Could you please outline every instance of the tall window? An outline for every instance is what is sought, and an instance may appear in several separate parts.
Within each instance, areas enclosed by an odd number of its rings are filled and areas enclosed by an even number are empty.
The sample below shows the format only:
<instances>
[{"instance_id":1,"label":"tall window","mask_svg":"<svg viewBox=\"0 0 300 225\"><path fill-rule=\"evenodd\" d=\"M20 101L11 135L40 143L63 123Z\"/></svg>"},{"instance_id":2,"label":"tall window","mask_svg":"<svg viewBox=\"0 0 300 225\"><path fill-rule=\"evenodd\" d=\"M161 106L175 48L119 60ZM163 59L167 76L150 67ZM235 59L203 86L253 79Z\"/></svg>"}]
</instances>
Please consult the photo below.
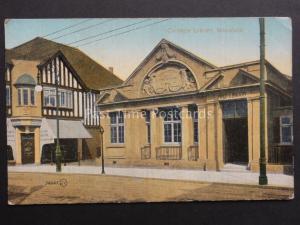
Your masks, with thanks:
<instances>
[{"instance_id":1,"label":"tall window","mask_svg":"<svg viewBox=\"0 0 300 225\"><path fill-rule=\"evenodd\" d=\"M73 97L72 92L71 90L59 89L58 94L59 103L59 107L66 108L72 108L73 106ZM47 107L55 107L56 105L56 89L54 88L44 88L43 93L43 105Z\"/></svg>"},{"instance_id":2,"label":"tall window","mask_svg":"<svg viewBox=\"0 0 300 225\"><path fill-rule=\"evenodd\" d=\"M292 116L281 116L280 119L280 140L281 144L292 144L293 140L293 127Z\"/></svg>"},{"instance_id":3,"label":"tall window","mask_svg":"<svg viewBox=\"0 0 300 225\"><path fill-rule=\"evenodd\" d=\"M123 112L113 112L111 113L110 114L111 134L111 143L124 143L124 116Z\"/></svg>"},{"instance_id":4,"label":"tall window","mask_svg":"<svg viewBox=\"0 0 300 225\"><path fill-rule=\"evenodd\" d=\"M146 111L145 118L146 125L147 129L147 143L150 144L151 142L151 134L150 119L150 113L151 115L150 111Z\"/></svg>"},{"instance_id":5,"label":"tall window","mask_svg":"<svg viewBox=\"0 0 300 225\"><path fill-rule=\"evenodd\" d=\"M175 108L165 111L164 120L164 142L167 143L181 143L181 125L180 110L176 108Z\"/></svg>"},{"instance_id":6,"label":"tall window","mask_svg":"<svg viewBox=\"0 0 300 225\"><path fill-rule=\"evenodd\" d=\"M18 105L20 106L24 106L35 105L35 93L34 88L23 87L19 87L21 88L18 88Z\"/></svg>"},{"instance_id":7,"label":"tall window","mask_svg":"<svg viewBox=\"0 0 300 225\"><path fill-rule=\"evenodd\" d=\"M198 111L192 111L193 124L194 136L194 143L198 144L198 140L199 142L198 137Z\"/></svg>"},{"instance_id":8,"label":"tall window","mask_svg":"<svg viewBox=\"0 0 300 225\"><path fill-rule=\"evenodd\" d=\"M11 105L11 99L10 90L10 86L7 85L6 88L6 105L9 106Z\"/></svg>"}]
</instances>

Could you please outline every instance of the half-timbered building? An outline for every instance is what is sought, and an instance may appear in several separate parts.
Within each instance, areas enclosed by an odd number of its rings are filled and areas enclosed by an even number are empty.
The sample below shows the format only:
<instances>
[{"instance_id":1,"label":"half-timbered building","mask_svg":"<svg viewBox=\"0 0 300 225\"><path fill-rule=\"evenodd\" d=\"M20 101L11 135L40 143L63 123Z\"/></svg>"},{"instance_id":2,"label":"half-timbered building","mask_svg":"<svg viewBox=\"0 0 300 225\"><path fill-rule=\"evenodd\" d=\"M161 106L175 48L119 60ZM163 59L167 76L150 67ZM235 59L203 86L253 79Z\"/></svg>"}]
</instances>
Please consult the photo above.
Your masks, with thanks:
<instances>
[{"instance_id":1,"label":"half-timbered building","mask_svg":"<svg viewBox=\"0 0 300 225\"><path fill-rule=\"evenodd\" d=\"M14 48L6 50L6 71L5 75L6 85L7 132L9 160L18 164L25 163L47 163L55 160L55 144L57 139L56 128L56 119L59 118L60 124L60 143L62 147L64 161L76 161L82 159L95 159L99 154L99 115L96 110L95 102L100 93L98 89L120 84L121 80L114 74L77 49L41 38L37 38ZM58 84L58 103L56 99L56 80ZM37 85L42 86L42 90L38 90ZM58 104L58 112L55 110Z\"/></svg>"},{"instance_id":2,"label":"half-timbered building","mask_svg":"<svg viewBox=\"0 0 300 225\"><path fill-rule=\"evenodd\" d=\"M260 94L259 90L260 68L259 60L228 66L218 67L207 61L166 40L162 40L149 54L133 72L123 84L116 88L106 89L101 90L98 106L101 112L101 124L104 129L104 153L106 163L121 165L190 168L196 168L206 170L228 170L237 169L257 171L259 167L260 135ZM266 90L266 122L267 128L264 134L266 139L267 171L285 172L291 169L293 160L292 147L293 138L292 127L291 77L284 75L266 60L265 66L266 76L265 84Z\"/></svg>"}]
</instances>

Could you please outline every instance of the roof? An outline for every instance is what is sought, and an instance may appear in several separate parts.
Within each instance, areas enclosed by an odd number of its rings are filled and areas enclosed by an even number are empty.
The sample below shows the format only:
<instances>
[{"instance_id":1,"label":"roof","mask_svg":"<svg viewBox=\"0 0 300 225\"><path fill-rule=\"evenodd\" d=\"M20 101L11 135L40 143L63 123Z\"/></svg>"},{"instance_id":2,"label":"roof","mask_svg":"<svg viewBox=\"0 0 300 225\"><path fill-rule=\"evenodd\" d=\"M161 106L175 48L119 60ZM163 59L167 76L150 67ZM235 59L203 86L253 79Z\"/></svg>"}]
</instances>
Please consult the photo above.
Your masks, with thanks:
<instances>
[{"instance_id":1,"label":"roof","mask_svg":"<svg viewBox=\"0 0 300 225\"><path fill-rule=\"evenodd\" d=\"M181 52L182 52L195 60L201 63L205 64L209 67L213 69L217 69L218 67L211 63L201 57L199 57L196 55L175 44L165 39L162 39L152 50L144 59L138 66L125 81L124 84L125 86L129 81L140 69L152 56L160 47L161 45L165 43L171 46Z\"/></svg>"},{"instance_id":2,"label":"roof","mask_svg":"<svg viewBox=\"0 0 300 225\"><path fill-rule=\"evenodd\" d=\"M121 84L123 82L121 79L99 64L77 48L72 47L55 42L39 37L34 39L14 48L10 49L6 49L6 63L12 64L12 59L21 60L38 60L42 63L48 60L59 51L66 57L68 61L75 70L85 84L88 88L96 90L109 86L113 86Z\"/></svg>"},{"instance_id":3,"label":"roof","mask_svg":"<svg viewBox=\"0 0 300 225\"><path fill-rule=\"evenodd\" d=\"M34 85L32 86L36 85L36 83L32 76L28 74L24 74L20 76L15 83L15 85Z\"/></svg>"}]
</instances>

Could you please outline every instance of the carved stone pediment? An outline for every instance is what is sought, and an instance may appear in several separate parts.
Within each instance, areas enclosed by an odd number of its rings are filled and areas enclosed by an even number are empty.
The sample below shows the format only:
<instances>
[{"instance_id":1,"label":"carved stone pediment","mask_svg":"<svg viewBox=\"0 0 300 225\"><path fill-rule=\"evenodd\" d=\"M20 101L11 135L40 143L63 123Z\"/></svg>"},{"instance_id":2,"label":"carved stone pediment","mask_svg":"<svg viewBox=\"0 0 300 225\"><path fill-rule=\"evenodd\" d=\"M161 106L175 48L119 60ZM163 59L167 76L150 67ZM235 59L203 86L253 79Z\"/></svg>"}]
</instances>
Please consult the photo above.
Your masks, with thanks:
<instances>
[{"instance_id":1,"label":"carved stone pediment","mask_svg":"<svg viewBox=\"0 0 300 225\"><path fill-rule=\"evenodd\" d=\"M162 63L166 63L169 59L176 58L175 52L171 50L167 43L163 42L164 43L161 43L159 51L156 57L157 62L158 61L161 61Z\"/></svg>"},{"instance_id":2,"label":"carved stone pediment","mask_svg":"<svg viewBox=\"0 0 300 225\"><path fill-rule=\"evenodd\" d=\"M172 93L192 91L197 89L196 81L194 77L190 71L186 68L176 66L172 65L164 66L154 71L145 77L142 86L142 91L143 95L149 96L167 94Z\"/></svg>"}]
</instances>

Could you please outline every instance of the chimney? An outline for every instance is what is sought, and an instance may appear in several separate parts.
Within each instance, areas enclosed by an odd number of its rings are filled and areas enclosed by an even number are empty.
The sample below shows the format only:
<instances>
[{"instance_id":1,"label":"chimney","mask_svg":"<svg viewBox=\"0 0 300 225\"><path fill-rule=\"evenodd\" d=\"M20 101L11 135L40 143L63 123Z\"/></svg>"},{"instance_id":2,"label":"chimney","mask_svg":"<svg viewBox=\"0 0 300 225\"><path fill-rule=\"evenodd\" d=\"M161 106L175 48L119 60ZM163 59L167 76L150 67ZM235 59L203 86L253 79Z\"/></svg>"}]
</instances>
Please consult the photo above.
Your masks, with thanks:
<instances>
[{"instance_id":1,"label":"chimney","mask_svg":"<svg viewBox=\"0 0 300 225\"><path fill-rule=\"evenodd\" d=\"M108 69L112 74L113 72L113 67L108 67Z\"/></svg>"}]
</instances>

